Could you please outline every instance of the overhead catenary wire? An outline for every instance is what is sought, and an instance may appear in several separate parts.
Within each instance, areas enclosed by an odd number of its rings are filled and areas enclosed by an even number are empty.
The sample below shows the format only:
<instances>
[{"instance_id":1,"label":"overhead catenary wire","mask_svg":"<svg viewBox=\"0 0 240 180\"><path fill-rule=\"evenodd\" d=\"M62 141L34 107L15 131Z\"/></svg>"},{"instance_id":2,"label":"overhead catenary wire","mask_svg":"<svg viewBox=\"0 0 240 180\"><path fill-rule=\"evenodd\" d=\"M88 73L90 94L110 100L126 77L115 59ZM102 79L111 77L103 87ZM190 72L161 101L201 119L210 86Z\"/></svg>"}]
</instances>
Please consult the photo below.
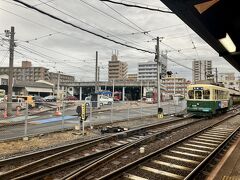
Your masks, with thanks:
<instances>
[{"instance_id":1,"label":"overhead catenary wire","mask_svg":"<svg viewBox=\"0 0 240 180\"><path fill-rule=\"evenodd\" d=\"M5 53L3 56L2 60L0 62L1 67L8 56L9 52L8 51L6 52Z\"/></svg>"},{"instance_id":2,"label":"overhead catenary wire","mask_svg":"<svg viewBox=\"0 0 240 180\"><path fill-rule=\"evenodd\" d=\"M55 63L58 63L55 61L53 61L57 59L50 56L44 54L30 48L22 45L20 45L18 46L25 50L31 53L39 56L43 58L48 59L51 61ZM73 67L83 68L84 71L87 71L87 69L82 67L78 67L78 66L67 63L65 60L62 60L64 64L66 64ZM88 67L92 68L92 66L88 64L84 65L86 66L90 66Z\"/></svg>"},{"instance_id":3,"label":"overhead catenary wire","mask_svg":"<svg viewBox=\"0 0 240 180\"><path fill-rule=\"evenodd\" d=\"M40 64L40 62L44 63L45 66L47 64L45 63L44 62L44 61L34 57L28 55L24 53L17 50L15 50L15 52L21 55L26 58L31 58L31 60L39 64ZM89 72L89 69L88 69L81 67L73 65L66 63L65 62L65 66L67 64L69 67L70 65L72 70L72 68L76 68L82 71ZM51 67L54 69L56 69L56 67L54 66ZM56 62L49 60L55 64ZM49 63L49 62L50 61L46 62ZM49 68L49 65L48 66Z\"/></svg>"},{"instance_id":4,"label":"overhead catenary wire","mask_svg":"<svg viewBox=\"0 0 240 180\"><path fill-rule=\"evenodd\" d=\"M102 1L103 5L104 4L116 13L122 17L135 26L139 29L140 29L140 31L142 31L146 33L148 32L142 29L142 28L132 21L120 13L112 7L110 6L106 3ZM142 32L140 32L138 32L140 33Z\"/></svg>"},{"instance_id":5,"label":"overhead catenary wire","mask_svg":"<svg viewBox=\"0 0 240 180\"><path fill-rule=\"evenodd\" d=\"M39 0L41 2L47 6L67 16L73 18L73 19L78 21L92 28L99 30L99 31L104 33L108 35L105 37L114 37L120 40L125 42L126 43L133 44L139 46L140 46L138 42L137 42L126 40L115 35L104 30L103 30L100 28L96 26L94 26L86 22L85 22L82 20L73 16L74 15L68 14L71 12L65 13L68 11L64 10L64 11L57 8L56 9L56 5L52 6L46 3L46 5L43 1Z\"/></svg>"},{"instance_id":6,"label":"overhead catenary wire","mask_svg":"<svg viewBox=\"0 0 240 180\"><path fill-rule=\"evenodd\" d=\"M59 32L59 31L57 31L47 26L43 25L28 19L17 14L4 9L0 8L2 10L9 13L14 15L25 20L38 25L44 27L48 29L54 30L55 32ZM177 26L183 25L181 24L176 24L178 25L173 25L165 27L164 27L157 29L154 30L158 30L172 27ZM59 33L61 33L61 34L74 39L71 35L61 32ZM160 42L166 46L170 47L171 48L170 46L162 42ZM173 48L176 52L177 50ZM185 54L181 53L182 54L186 56ZM111 49L113 48L108 48Z\"/></svg>"},{"instance_id":7,"label":"overhead catenary wire","mask_svg":"<svg viewBox=\"0 0 240 180\"><path fill-rule=\"evenodd\" d=\"M61 32L55 29L50 27L43 24L41 24L37 22L31 20L20 15L10 11L2 8L0 6L0 10L1 10L17 17L25 20L26 21L31 22L31 23L39 26L40 27L56 32L60 33L60 34L72 39L77 40L75 39L83 40L78 37L75 37L71 35L64 32ZM112 48L105 45L105 47L112 50ZM97 43L95 42L95 44L99 44Z\"/></svg>"},{"instance_id":8,"label":"overhead catenary wire","mask_svg":"<svg viewBox=\"0 0 240 180\"><path fill-rule=\"evenodd\" d=\"M42 66L40 62L44 62L43 61L37 58L32 57L23 53L16 50L14 50L15 52L23 57L27 58L31 58L33 62L34 61L36 63L41 65ZM51 68L56 70L57 71L58 71L55 66L52 66ZM87 75L89 76L83 76L85 75L81 76L82 77L88 78L91 76ZM75 72L76 75L80 74L78 73L80 72ZM80 68L75 66L74 66L76 68ZM72 73L67 73L70 74L74 74ZM46 65L46 63L43 64ZM91 78L93 78L92 76ZM72 70L72 67L71 68Z\"/></svg>"},{"instance_id":9,"label":"overhead catenary wire","mask_svg":"<svg viewBox=\"0 0 240 180\"><path fill-rule=\"evenodd\" d=\"M123 43L109 38L93 32L76 25L70 22L64 20L51 14L39 9L19 0L12 0L14 1L24 5L29 8L37 11L40 12L40 13L52 18L66 24L78 29L82 30L83 31L96 36L104 39L115 43L130 48L140 51L152 54L155 54L155 52L150 51L143 49L128 45Z\"/></svg>"},{"instance_id":10,"label":"overhead catenary wire","mask_svg":"<svg viewBox=\"0 0 240 180\"><path fill-rule=\"evenodd\" d=\"M103 1L116 4L125 6L130 7L143 9L147 10L160 12L164 13L175 14L171 11L162 10L158 8L157 9L155 8L144 7L142 6L129 4L121 2L114 1L110 0L101 0L99 1Z\"/></svg>"},{"instance_id":11,"label":"overhead catenary wire","mask_svg":"<svg viewBox=\"0 0 240 180\"><path fill-rule=\"evenodd\" d=\"M29 43L30 41L34 41L44 38L52 36L56 34L59 34L61 32L55 32L57 33L52 33L45 35L37 37L32 39L27 40L23 41Z\"/></svg>"},{"instance_id":12,"label":"overhead catenary wire","mask_svg":"<svg viewBox=\"0 0 240 180\"><path fill-rule=\"evenodd\" d=\"M170 10L166 7L161 7L156 5L152 5L151 3L151 5L149 4L141 3L133 1L125 0L121 0L121 2L131 3L134 4L141 5L149 7L154 7L159 9L162 8L160 9L165 9Z\"/></svg>"},{"instance_id":13,"label":"overhead catenary wire","mask_svg":"<svg viewBox=\"0 0 240 180\"><path fill-rule=\"evenodd\" d=\"M38 45L30 42L27 42L27 43L40 48L53 52L57 54L59 54L72 59L75 59L81 62L85 62L90 63L89 61L95 61L95 59L80 59L76 57L68 55L58 51L47 48L43 46Z\"/></svg>"}]
</instances>

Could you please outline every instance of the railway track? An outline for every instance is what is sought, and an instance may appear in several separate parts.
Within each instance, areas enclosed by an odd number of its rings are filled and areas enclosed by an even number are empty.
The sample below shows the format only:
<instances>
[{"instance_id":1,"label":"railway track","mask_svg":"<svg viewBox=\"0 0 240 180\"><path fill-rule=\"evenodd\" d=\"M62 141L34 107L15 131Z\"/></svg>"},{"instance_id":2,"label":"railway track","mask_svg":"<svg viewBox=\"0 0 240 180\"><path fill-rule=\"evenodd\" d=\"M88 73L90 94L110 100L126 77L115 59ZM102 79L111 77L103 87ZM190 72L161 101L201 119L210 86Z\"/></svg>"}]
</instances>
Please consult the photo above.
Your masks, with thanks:
<instances>
[{"instance_id":1,"label":"railway track","mask_svg":"<svg viewBox=\"0 0 240 180\"><path fill-rule=\"evenodd\" d=\"M66 166L71 167L78 163L83 164L88 162L125 145L143 138L157 131L163 131L163 129L172 129L181 126L185 126L189 124L199 122L195 119L193 119L189 118L181 118L176 120L166 121L161 123L157 123L141 127L112 135L108 135L104 137L94 139L87 141L50 149L34 153L32 153L0 161L0 179L10 179L20 177L24 174L32 174L40 171L45 172L52 170L58 170Z\"/></svg>"},{"instance_id":2,"label":"railway track","mask_svg":"<svg viewBox=\"0 0 240 180\"><path fill-rule=\"evenodd\" d=\"M66 176L62 179L128 179L136 180L157 179L192 179L198 175L201 171L210 161L232 138L238 134L240 126L239 117L238 113L229 115L218 122L210 125L200 130L190 134L186 134L186 136L164 147L154 149L152 144L159 140L159 136L149 136L142 140L124 146L114 152L107 155L98 160L87 165ZM140 153L139 148L144 146L147 149L145 153ZM130 156L136 156L134 161ZM148 150L152 148L152 151Z\"/></svg>"}]
</instances>

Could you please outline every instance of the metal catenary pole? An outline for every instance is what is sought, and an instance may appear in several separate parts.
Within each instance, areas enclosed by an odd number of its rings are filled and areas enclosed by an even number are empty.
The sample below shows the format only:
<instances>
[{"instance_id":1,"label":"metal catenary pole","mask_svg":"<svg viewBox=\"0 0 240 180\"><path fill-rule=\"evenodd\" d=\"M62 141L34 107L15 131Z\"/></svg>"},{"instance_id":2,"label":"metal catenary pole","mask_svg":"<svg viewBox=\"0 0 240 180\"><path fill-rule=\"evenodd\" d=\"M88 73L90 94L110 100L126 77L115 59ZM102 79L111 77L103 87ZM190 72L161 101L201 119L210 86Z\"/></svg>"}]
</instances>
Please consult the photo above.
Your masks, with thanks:
<instances>
[{"instance_id":1,"label":"metal catenary pole","mask_svg":"<svg viewBox=\"0 0 240 180\"><path fill-rule=\"evenodd\" d=\"M161 68L160 58L159 43L159 37L157 37L157 45L156 49L157 61L157 89L158 105L158 113L161 107L161 93L160 84Z\"/></svg>"},{"instance_id":2,"label":"metal catenary pole","mask_svg":"<svg viewBox=\"0 0 240 180\"><path fill-rule=\"evenodd\" d=\"M15 33L14 31L14 27L11 27L10 36L10 45L9 49L10 53L9 60L9 75L8 86L8 90L7 107L7 114L10 115L12 114L12 99L13 83L13 69L14 53L14 37ZM9 36L9 32L7 29L5 32L7 37Z\"/></svg>"},{"instance_id":3,"label":"metal catenary pole","mask_svg":"<svg viewBox=\"0 0 240 180\"><path fill-rule=\"evenodd\" d=\"M96 59L95 72L95 93L98 92L98 51L96 51Z\"/></svg>"}]
</instances>

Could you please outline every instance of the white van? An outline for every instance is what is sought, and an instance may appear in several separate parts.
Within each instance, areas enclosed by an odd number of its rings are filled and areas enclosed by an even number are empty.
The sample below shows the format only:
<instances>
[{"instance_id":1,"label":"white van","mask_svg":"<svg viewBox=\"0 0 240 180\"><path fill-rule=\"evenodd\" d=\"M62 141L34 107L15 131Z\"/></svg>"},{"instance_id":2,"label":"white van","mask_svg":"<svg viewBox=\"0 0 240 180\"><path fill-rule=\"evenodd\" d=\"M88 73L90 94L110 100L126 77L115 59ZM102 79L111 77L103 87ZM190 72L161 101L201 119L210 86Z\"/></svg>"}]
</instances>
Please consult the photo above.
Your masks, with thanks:
<instances>
[{"instance_id":1,"label":"white van","mask_svg":"<svg viewBox=\"0 0 240 180\"><path fill-rule=\"evenodd\" d=\"M110 97L103 95L99 95L99 105L101 106L106 105L110 105L113 103L113 99L114 98ZM91 101L91 96L89 96L85 98L85 102L87 106L89 106Z\"/></svg>"}]
</instances>

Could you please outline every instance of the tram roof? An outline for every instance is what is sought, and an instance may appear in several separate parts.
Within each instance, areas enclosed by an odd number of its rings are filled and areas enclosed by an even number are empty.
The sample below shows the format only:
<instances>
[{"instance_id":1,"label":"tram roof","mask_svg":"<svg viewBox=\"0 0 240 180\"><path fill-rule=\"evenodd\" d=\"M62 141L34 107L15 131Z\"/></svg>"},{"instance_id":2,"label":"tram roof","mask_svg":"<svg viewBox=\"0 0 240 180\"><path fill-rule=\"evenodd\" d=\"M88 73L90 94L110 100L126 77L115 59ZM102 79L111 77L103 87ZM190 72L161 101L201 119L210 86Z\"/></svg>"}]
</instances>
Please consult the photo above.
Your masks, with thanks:
<instances>
[{"instance_id":1,"label":"tram roof","mask_svg":"<svg viewBox=\"0 0 240 180\"><path fill-rule=\"evenodd\" d=\"M234 67L240 72L240 15L239 10L238 1L222 0L167 0L160 0L168 7L180 18L190 27L203 39L215 50L223 57ZM230 52L226 50L219 40L222 38L226 37L226 33L227 33L237 48L234 52Z\"/></svg>"},{"instance_id":2,"label":"tram roof","mask_svg":"<svg viewBox=\"0 0 240 180\"><path fill-rule=\"evenodd\" d=\"M206 88L207 87L217 89L228 89L228 88L220 86L209 84L191 84L193 85L189 85L188 88L199 87L205 87Z\"/></svg>"}]
</instances>

